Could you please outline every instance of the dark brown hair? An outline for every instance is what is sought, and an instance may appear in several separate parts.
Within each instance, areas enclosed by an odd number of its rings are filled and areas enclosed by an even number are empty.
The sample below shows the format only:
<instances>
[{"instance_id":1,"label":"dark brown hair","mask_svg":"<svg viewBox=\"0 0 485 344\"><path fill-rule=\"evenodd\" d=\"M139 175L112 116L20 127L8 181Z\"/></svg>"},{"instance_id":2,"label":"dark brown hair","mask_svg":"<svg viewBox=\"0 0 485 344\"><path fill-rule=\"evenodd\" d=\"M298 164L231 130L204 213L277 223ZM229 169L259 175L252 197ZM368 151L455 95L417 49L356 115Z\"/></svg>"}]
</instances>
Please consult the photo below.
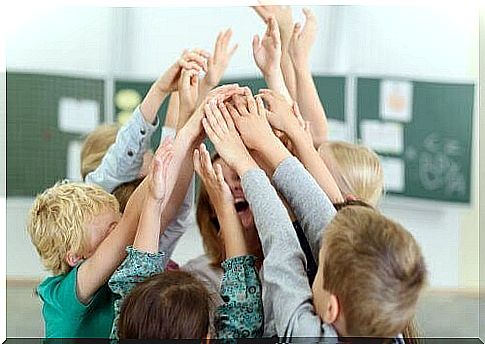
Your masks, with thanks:
<instances>
[{"instance_id":1,"label":"dark brown hair","mask_svg":"<svg viewBox=\"0 0 485 344\"><path fill-rule=\"evenodd\" d=\"M118 334L120 339L202 339L207 336L210 324L211 304L209 293L202 283L188 272L178 271L170 271L154 275L136 286L126 298L121 307L120 316L118 324Z\"/></svg>"},{"instance_id":2,"label":"dark brown hair","mask_svg":"<svg viewBox=\"0 0 485 344\"><path fill-rule=\"evenodd\" d=\"M392 337L401 332L408 326L415 314L418 298L426 282L426 268L420 248L413 236L400 225L390 220L375 210L360 206L349 206L340 210L324 232L322 240L323 255L320 262L324 281L323 289L337 296L346 322L346 331L348 336Z\"/></svg>"}]
</instances>

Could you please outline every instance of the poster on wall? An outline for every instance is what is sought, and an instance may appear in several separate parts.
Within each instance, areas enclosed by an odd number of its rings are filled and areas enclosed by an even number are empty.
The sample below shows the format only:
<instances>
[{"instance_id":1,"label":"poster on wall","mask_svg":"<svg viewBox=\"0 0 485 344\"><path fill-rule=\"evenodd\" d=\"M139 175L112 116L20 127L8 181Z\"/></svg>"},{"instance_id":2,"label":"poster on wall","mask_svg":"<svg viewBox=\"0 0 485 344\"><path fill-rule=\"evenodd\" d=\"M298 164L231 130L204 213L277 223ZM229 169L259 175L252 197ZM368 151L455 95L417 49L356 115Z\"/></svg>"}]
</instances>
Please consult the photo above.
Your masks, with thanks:
<instances>
[{"instance_id":1,"label":"poster on wall","mask_svg":"<svg viewBox=\"0 0 485 344\"><path fill-rule=\"evenodd\" d=\"M381 119L402 122L410 122L412 119L412 109L413 87L412 83L408 81L402 81L382 80L380 86L380 115Z\"/></svg>"}]
</instances>

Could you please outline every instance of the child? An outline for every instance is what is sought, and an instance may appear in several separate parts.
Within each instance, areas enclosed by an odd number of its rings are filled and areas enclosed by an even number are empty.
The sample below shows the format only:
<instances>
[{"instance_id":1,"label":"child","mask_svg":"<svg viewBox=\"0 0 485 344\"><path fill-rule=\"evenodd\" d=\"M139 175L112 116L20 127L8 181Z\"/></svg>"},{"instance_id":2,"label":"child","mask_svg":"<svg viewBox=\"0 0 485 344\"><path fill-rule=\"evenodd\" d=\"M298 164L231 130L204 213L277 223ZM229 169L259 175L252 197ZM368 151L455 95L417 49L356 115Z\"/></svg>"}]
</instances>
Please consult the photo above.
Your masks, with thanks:
<instances>
[{"instance_id":1,"label":"child","mask_svg":"<svg viewBox=\"0 0 485 344\"><path fill-rule=\"evenodd\" d=\"M426 273L423 259L418 245L411 235L400 226L374 211L360 207L347 208L336 216L333 205L304 168L286 149L273 133L266 119L266 111L260 98L255 101L248 97L245 111L222 105L207 112L203 125L219 153L237 172L241 178L244 191L253 212L265 254L263 280L271 292L278 336L290 338L302 336L309 337L363 336L382 337L395 337L402 331L414 314L418 297L425 282ZM273 182L289 203L302 223L313 252L318 252L320 257L317 277L311 290L305 272L305 261L285 209L265 174L259 169L243 144L234 127L236 127L246 146L259 151L268 165L274 167ZM320 251L321 230L329 228L328 235L325 231ZM340 245L347 248L342 256L339 251Z\"/></svg>"},{"instance_id":2,"label":"child","mask_svg":"<svg viewBox=\"0 0 485 344\"><path fill-rule=\"evenodd\" d=\"M171 272L158 274L163 270L165 257L163 252L158 252L158 241L161 211L166 204L167 180L177 172L167 167L172 154L169 146L157 153L148 182L150 191L145 200L145 205L133 246L127 248L128 256L112 277L109 284L112 290L122 296L115 304L115 312L119 317L119 322L115 317L112 338L129 339L161 339L204 338L209 334L210 304L210 295L199 281L186 272ZM221 294L226 303L218 308L216 314L216 338L257 336L261 335L262 325L262 308L259 282L254 265L254 257L248 256L241 225L236 212L228 185L224 182L221 167L216 164L216 170L213 169L208 153L203 144L194 153L194 167L209 191L216 208L222 232L226 239L226 260L222 265L225 271L221 287Z\"/></svg>"}]
</instances>

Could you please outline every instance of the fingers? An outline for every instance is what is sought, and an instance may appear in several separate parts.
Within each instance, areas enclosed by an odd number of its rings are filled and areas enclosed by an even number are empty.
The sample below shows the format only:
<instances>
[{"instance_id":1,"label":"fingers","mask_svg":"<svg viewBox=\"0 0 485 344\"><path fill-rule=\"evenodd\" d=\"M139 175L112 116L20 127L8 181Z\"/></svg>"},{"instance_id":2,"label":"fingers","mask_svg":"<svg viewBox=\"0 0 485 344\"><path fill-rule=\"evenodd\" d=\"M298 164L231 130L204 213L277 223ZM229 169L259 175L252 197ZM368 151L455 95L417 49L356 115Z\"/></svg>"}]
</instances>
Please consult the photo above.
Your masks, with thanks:
<instances>
[{"instance_id":1,"label":"fingers","mask_svg":"<svg viewBox=\"0 0 485 344\"><path fill-rule=\"evenodd\" d=\"M220 184L218 185L223 185L226 183L224 177L222 170L221 164L217 163L215 165L215 174L217 181Z\"/></svg>"},{"instance_id":2,"label":"fingers","mask_svg":"<svg viewBox=\"0 0 485 344\"><path fill-rule=\"evenodd\" d=\"M225 105L233 120L234 120L237 126L237 122L240 120L241 116L239 112L237 110L233 105L229 103L225 103Z\"/></svg>"},{"instance_id":3,"label":"fingers","mask_svg":"<svg viewBox=\"0 0 485 344\"><path fill-rule=\"evenodd\" d=\"M199 71L201 70L207 71L207 61L208 53L204 51L199 49L200 50L192 50L194 51L184 53L182 57L179 60L179 64L182 68L189 69L195 69Z\"/></svg>"},{"instance_id":4,"label":"fingers","mask_svg":"<svg viewBox=\"0 0 485 344\"><path fill-rule=\"evenodd\" d=\"M227 124L228 128L230 131L234 131L235 130L235 126L232 118L226 106L223 102L219 102L218 107L219 105L219 110L220 110L223 116L225 121Z\"/></svg>"},{"instance_id":5,"label":"fingers","mask_svg":"<svg viewBox=\"0 0 485 344\"><path fill-rule=\"evenodd\" d=\"M260 96L256 96L257 111L258 115L262 116L266 116L266 109L265 109L263 101L261 97Z\"/></svg>"},{"instance_id":6,"label":"fingers","mask_svg":"<svg viewBox=\"0 0 485 344\"><path fill-rule=\"evenodd\" d=\"M200 154L199 149L195 149L193 155L193 161L194 169L198 175L202 177L200 159ZM202 144L201 145L202 147Z\"/></svg>"},{"instance_id":7,"label":"fingers","mask_svg":"<svg viewBox=\"0 0 485 344\"><path fill-rule=\"evenodd\" d=\"M258 6L250 6L263 20L266 23L270 14L270 13L265 7L265 6L260 5Z\"/></svg>"},{"instance_id":8,"label":"fingers","mask_svg":"<svg viewBox=\"0 0 485 344\"><path fill-rule=\"evenodd\" d=\"M209 153L204 144L200 144L200 159L201 163L202 171L204 174L212 179L215 179L215 174L210 157Z\"/></svg>"},{"instance_id":9,"label":"fingers","mask_svg":"<svg viewBox=\"0 0 485 344\"><path fill-rule=\"evenodd\" d=\"M222 132L228 132L228 127L226 122L221 112L217 106L215 101L211 101L209 104L210 109L216 120L218 125L221 129Z\"/></svg>"},{"instance_id":10,"label":"fingers","mask_svg":"<svg viewBox=\"0 0 485 344\"><path fill-rule=\"evenodd\" d=\"M179 80L179 89L182 90L186 90L190 88L190 86L194 86L195 82L194 80L194 76L197 80L199 78L197 77L198 73L199 72L194 69L187 69L183 68L181 72L181 76Z\"/></svg>"},{"instance_id":11,"label":"fingers","mask_svg":"<svg viewBox=\"0 0 485 344\"><path fill-rule=\"evenodd\" d=\"M244 90L244 92L247 104L248 109L250 113L256 113L257 109L255 99L254 99L250 89L248 88L250 87L245 87Z\"/></svg>"},{"instance_id":12,"label":"fingers","mask_svg":"<svg viewBox=\"0 0 485 344\"><path fill-rule=\"evenodd\" d=\"M220 140L219 141L219 137L216 133L212 128L210 124L207 119L207 118L204 117L202 120L202 125L207 135L211 141L215 144L217 144Z\"/></svg>"},{"instance_id":13,"label":"fingers","mask_svg":"<svg viewBox=\"0 0 485 344\"><path fill-rule=\"evenodd\" d=\"M244 105L244 100L245 100L242 96L238 95L236 95L231 98L234 100L234 104L237 110L242 116L246 116L249 115L248 109L247 108L245 103Z\"/></svg>"},{"instance_id":14,"label":"fingers","mask_svg":"<svg viewBox=\"0 0 485 344\"><path fill-rule=\"evenodd\" d=\"M253 54L254 58L256 58L256 54L257 52L260 48L260 39L259 35L255 35L253 38L252 45L253 50Z\"/></svg>"},{"instance_id":15,"label":"fingers","mask_svg":"<svg viewBox=\"0 0 485 344\"><path fill-rule=\"evenodd\" d=\"M268 24L269 34L272 39L273 47L276 48L280 48L281 46L281 39L279 29L276 20L272 15L269 19Z\"/></svg>"}]
</instances>

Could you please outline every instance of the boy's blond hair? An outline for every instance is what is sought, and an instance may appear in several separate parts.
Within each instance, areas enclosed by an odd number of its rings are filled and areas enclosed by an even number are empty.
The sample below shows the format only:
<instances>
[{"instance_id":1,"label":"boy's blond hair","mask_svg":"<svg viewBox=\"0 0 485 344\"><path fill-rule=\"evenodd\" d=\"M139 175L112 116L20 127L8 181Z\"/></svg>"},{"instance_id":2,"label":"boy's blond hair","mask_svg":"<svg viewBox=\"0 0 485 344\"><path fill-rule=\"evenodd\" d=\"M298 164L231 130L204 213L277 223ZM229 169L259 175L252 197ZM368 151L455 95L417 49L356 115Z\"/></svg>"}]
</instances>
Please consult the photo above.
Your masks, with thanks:
<instances>
[{"instance_id":1,"label":"boy's blond hair","mask_svg":"<svg viewBox=\"0 0 485 344\"><path fill-rule=\"evenodd\" d=\"M321 264L324 282L323 289L335 295L338 299L345 322L347 335L354 336L386 337L391 338L402 332L414 316L419 295L426 282L426 269L420 247L411 234L400 225L388 219L373 209L360 206L349 206L338 212L323 234Z\"/></svg>"},{"instance_id":2,"label":"boy's blond hair","mask_svg":"<svg viewBox=\"0 0 485 344\"><path fill-rule=\"evenodd\" d=\"M70 251L81 256L86 251L89 238L86 229L86 223L105 210L113 210L119 213L119 206L115 197L105 191L99 186L80 183L70 183L60 182L37 196L30 211L27 230L45 268L56 275L68 272L71 268L66 260L66 254Z\"/></svg>"},{"instance_id":3,"label":"boy's blond hair","mask_svg":"<svg viewBox=\"0 0 485 344\"><path fill-rule=\"evenodd\" d=\"M325 162L328 168L335 180L344 197L348 195L352 195L369 204L376 206L383 193L384 181L384 176L382 167L377 154L367 147L350 143L337 141L323 143L318 150L321 157Z\"/></svg>"},{"instance_id":4,"label":"boy's blond hair","mask_svg":"<svg viewBox=\"0 0 485 344\"><path fill-rule=\"evenodd\" d=\"M105 124L98 127L86 137L81 150L81 175L84 181L87 174L95 170L100 164L107 151L113 143L115 143L117 134L120 126L116 124Z\"/></svg>"}]
</instances>

